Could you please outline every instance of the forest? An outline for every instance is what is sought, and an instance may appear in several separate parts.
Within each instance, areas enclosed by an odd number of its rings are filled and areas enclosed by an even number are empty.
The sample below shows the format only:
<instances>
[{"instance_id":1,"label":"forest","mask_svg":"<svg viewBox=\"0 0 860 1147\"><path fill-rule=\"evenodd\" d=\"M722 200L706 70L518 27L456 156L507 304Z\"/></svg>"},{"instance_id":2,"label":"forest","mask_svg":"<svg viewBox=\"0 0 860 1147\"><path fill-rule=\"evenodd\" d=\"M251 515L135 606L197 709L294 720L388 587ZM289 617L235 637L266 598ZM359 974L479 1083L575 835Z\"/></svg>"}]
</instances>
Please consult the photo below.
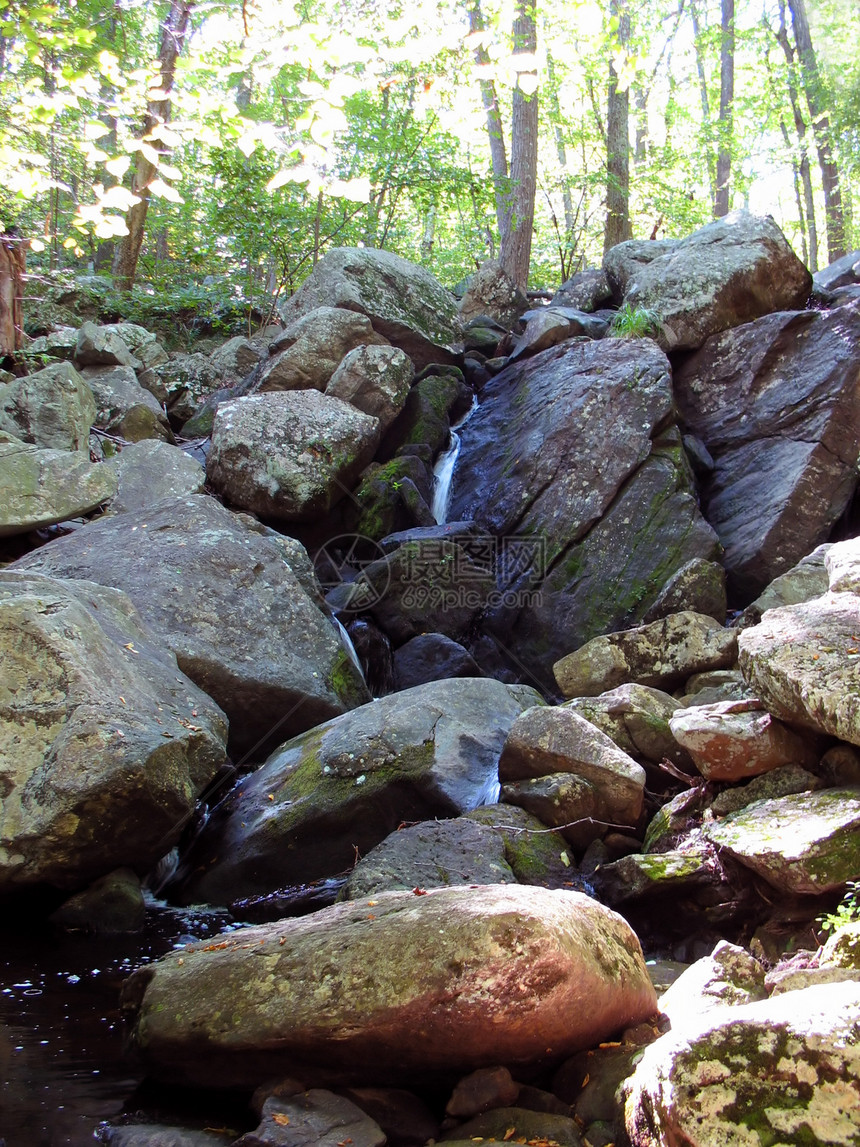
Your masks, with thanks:
<instances>
[{"instance_id":1,"label":"forest","mask_svg":"<svg viewBox=\"0 0 860 1147\"><path fill-rule=\"evenodd\" d=\"M362 245L390 250L424 266L451 289L486 259L497 257L516 284L537 291L555 286L623 239L677 237L738 207L773 216L813 272L856 245L852 189L860 163L860 7L855 0L571 0L532 6L524 0L419 0L391 5L372 0L160 0L59 0L55 3L5 0L0 6L0 224L6 247L24 248L30 277L65 271L100 275L124 316L144 321L154 298L237 300L263 317L298 288L328 247Z\"/></svg>"}]
</instances>

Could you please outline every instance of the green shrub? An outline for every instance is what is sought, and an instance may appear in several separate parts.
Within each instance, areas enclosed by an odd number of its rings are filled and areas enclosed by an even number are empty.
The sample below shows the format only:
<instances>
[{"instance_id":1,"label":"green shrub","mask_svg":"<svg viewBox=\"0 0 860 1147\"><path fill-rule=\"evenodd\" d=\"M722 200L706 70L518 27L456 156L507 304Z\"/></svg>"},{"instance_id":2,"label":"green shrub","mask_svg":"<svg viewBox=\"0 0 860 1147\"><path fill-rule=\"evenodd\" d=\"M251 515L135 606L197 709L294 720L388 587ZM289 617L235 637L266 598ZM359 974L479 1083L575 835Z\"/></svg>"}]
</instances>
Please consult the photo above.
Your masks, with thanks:
<instances>
[{"instance_id":1,"label":"green shrub","mask_svg":"<svg viewBox=\"0 0 860 1147\"><path fill-rule=\"evenodd\" d=\"M654 311L644 307L636 307L629 303L624 303L613 317L610 328L610 332L614 337L635 338L651 337L659 331L661 325L659 317Z\"/></svg>"},{"instance_id":2,"label":"green shrub","mask_svg":"<svg viewBox=\"0 0 860 1147\"><path fill-rule=\"evenodd\" d=\"M860 881L848 881L846 892L842 900L833 913L828 913L819 918L821 930L828 935L846 924L860 922Z\"/></svg>"}]
</instances>

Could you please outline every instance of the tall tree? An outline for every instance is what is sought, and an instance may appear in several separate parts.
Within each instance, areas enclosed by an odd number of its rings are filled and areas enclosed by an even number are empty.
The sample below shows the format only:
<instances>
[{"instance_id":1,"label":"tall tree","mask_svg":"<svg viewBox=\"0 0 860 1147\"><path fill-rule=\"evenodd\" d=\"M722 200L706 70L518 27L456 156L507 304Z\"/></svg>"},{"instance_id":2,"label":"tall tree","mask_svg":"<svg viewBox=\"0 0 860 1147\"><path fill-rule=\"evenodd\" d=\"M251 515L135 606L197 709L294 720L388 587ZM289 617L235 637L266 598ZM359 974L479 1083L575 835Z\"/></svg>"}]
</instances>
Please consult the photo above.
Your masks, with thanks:
<instances>
[{"instance_id":1,"label":"tall tree","mask_svg":"<svg viewBox=\"0 0 860 1147\"><path fill-rule=\"evenodd\" d=\"M812 120L821 172L824 199L829 262L832 262L846 254L844 217L838 165L833 155L829 114L827 110L823 82L811 38L805 0L788 0L801 69L801 77Z\"/></svg>"},{"instance_id":2,"label":"tall tree","mask_svg":"<svg viewBox=\"0 0 860 1147\"><path fill-rule=\"evenodd\" d=\"M134 283L138 261L142 245L152 186L158 175L159 154L165 151L164 131L171 118L170 94L174 84L177 62L184 44L192 11L196 0L171 0L169 11L162 25L158 63L160 74L156 96L149 101L132 181L132 192L139 200L131 206L126 216L127 234L122 237L118 245L113 267L114 284L122 291L130 290Z\"/></svg>"},{"instance_id":3,"label":"tall tree","mask_svg":"<svg viewBox=\"0 0 860 1147\"><path fill-rule=\"evenodd\" d=\"M606 218L604 236L604 251L630 238L632 234L629 210L629 84L620 80L616 66L616 58L625 58L629 47L631 26L627 0L610 0L609 12L615 45L609 63L609 78L607 112L607 181Z\"/></svg>"},{"instance_id":4,"label":"tall tree","mask_svg":"<svg viewBox=\"0 0 860 1147\"><path fill-rule=\"evenodd\" d=\"M785 56L787 65L786 76L799 153L798 171L803 193L803 214L805 218L805 232L808 245L808 266L812 272L818 271L818 240L809 156L806 142L807 126L803 115L797 81L795 52L790 42L787 29L785 0L779 0L779 26L775 34Z\"/></svg>"},{"instance_id":5,"label":"tall tree","mask_svg":"<svg viewBox=\"0 0 860 1147\"><path fill-rule=\"evenodd\" d=\"M517 68L517 84L513 91L512 104L510 187L500 237L500 265L515 285L524 291L527 286L531 253L537 179L538 121L537 72L535 61L537 38L535 11L532 0L516 0L513 28L513 57L516 68L517 57L524 58L522 72Z\"/></svg>"},{"instance_id":6,"label":"tall tree","mask_svg":"<svg viewBox=\"0 0 860 1147\"><path fill-rule=\"evenodd\" d=\"M503 126L495 84L493 80L482 74L479 81L482 103L485 110L493 176L497 224L500 235L505 225L507 196L509 192L507 156ZM469 32L477 37L474 51L475 62L482 70L489 67L490 59L486 46L479 37L486 31L486 27L479 0L472 0L468 8Z\"/></svg>"},{"instance_id":7,"label":"tall tree","mask_svg":"<svg viewBox=\"0 0 860 1147\"><path fill-rule=\"evenodd\" d=\"M721 0L720 77L720 105L718 125L719 146L717 159L713 211L715 219L728 215L730 204L730 189L732 150L735 38L735 0Z\"/></svg>"}]
</instances>

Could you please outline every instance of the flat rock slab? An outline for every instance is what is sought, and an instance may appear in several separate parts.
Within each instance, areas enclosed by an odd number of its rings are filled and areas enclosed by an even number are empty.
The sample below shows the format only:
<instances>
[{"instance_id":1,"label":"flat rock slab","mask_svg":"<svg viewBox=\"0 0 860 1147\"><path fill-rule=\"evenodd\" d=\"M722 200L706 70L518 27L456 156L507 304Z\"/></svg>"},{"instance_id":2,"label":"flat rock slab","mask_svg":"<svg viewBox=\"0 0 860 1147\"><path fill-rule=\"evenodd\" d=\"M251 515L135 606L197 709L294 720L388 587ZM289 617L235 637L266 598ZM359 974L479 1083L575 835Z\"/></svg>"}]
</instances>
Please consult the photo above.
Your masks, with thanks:
<instances>
[{"instance_id":1,"label":"flat rock slab","mask_svg":"<svg viewBox=\"0 0 860 1147\"><path fill-rule=\"evenodd\" d=\"M553 665L555 678L564 696L571 698L594 696L630 682L665 689L675 688L695 673L733 666L737 655L737 635L706 615L686 611L646 625L597 637Z\"/></svg>"},{"instance_id":2,"label":"flat rock slab","mask_svg":"<svg viewBox=\"0 0 860 1147\"><path fill-rule=\"evenodd\" d=\"M499 885L434 890L423 895L395 892L327 909L304 918L224 934L210 943L190 946L136 972L124 985L122 1006L129 1022L130 1045L156 1077L207 1087L253 1087L264 1079L294 1074L313 1085L363 1083L396 1084L408 1079L450 1076L501 1063L513 1068L558 1061L654 1014L656 999L635 934L619 916L579 893Z\"/></svg>"},{"instance_id":3,"label":"flat rock slab","mask_svg":"<svg viewBox=\"0 0 860 1147\"><path fill-rule=\"evenodd\" d=\"M810 601L767 611L758 625L742 631L738 638L739 662L744 676L756 694L775 717L813 731L831 735L855 745L860 745L860 597L852 593L827 593Z\"/></svg>"},{"instance_id":4,"label":"flat rock slab","mask_svg":"<svg viewBox=\"0 0 860 1147\"><path fill-rule=\"evenodd\" d=\"M860 985L848 983L815 987L736 1007L718 1008L668 1033L647 1048L625 1090L625 1122L632 1147L661 1147L668 1143L683 1143L689 1147L712 1147L716 1144L741 1144L756 1147L777 1143L792 1147L814 1147L827 1144L854 1145L860 1140Z\"/></svg>"},{"instance_id":5,"label":"flat rock slab","mask_svg":"<svg viewBox=\"0 0 860 1147\"><path fill-rule=\"evenodd\" d=\"M860 788L846 788L791 795L776 799L756 801L717 823L705 826L704 833L713 842L782 892L816 894L837 890L860 873Z\"/></svg>"},{"instance_id":6,"label":"flat rock slab","mask_svg":"<svg viewBox=\"0 0 860 1147\"><path fill-rule=\"evenodd\" d=\"M41 449L0 431L0 537L25 533L94 511L113 497L117 488L116 476L104 466L90 463L88 456L80 451Z\"/></svg>"},{"instance_id":7,"label":"flat rock slab","mask_svg":"<svg viewBox=\"0 0 860 1147\"><path fill-rule=\"evenodd\" d=\"M178 669L175 659L145 627L126 594L87 581L67 581L8 569L0 576L0 891L47 883L73 889L124 864L145 872L176 843L198 795L224 762L227 727L223 712Z\"/></svg>"},{"instance_id":8,"label":"flat rock slab","mask_svg":"<svg viewBox=\"0 0 860 1147\"><path fill-rule=\"evenodd\" d=\"M248 517L232 514L212 498L200 495L160 502L140 515L120 514L59 539L19 560L14 567L70 578L84 578L125 590L157 636L173 651L183 671L224 709L231 722L230 755L255 754L259 759L286 738L368 699L366 689L333 627L290 568L290 545Z\"/></svg>"},{"instance_id":9,"label":"flat rock slab","mask_svg":"<svg viewBox=\"0 0 860 1147\"><path fill-rule=\"evenodd\" d=\"M257 1129L242 1136L235 1142L234 1147L347 1147L384 1147L387 1139L380 1127L357 1106L347 1098L322 1089L312 1089L287 1098L271 1097L263 1104L260 1124Z\"/></svg>"}]
</instances>

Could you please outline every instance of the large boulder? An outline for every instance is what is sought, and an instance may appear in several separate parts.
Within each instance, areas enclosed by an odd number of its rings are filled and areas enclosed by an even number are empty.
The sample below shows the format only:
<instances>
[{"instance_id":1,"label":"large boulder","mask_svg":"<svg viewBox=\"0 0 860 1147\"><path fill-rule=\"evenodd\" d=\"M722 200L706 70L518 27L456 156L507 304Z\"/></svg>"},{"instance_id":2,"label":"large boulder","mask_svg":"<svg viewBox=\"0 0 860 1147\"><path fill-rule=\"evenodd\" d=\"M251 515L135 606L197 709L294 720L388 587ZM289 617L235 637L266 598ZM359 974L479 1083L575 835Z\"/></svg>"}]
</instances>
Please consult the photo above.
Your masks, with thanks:
<instances>
[{"instance_id":1,"label":"large boulder","mask_svg":"<svg viewBox=\"0 0 860 1147\"><path fill-rule=\"evenodd\" d=\"M286 325L320 306L332 306L366 315L377 333L406 352L419 370L433 362L455 362L461 334L456 301L429 272L388 251L361 248L335 248L328 251L302 286L281 308Z\"/></svg>"},{"instance_id":2,"label":"large boulder","mask_svg":"<svg viewBox=\"0 0 860 1147\"><path fill-rule=\"evenodd\" d=\"M755 802L706 827L706 836L745 866L757 873L782 893L817 894L836 891L849 880L860 878L860 787L804 793Z\"/></svg>"},{"instance_id":3,"label":"large boulder","mask_svg":"<svg viewBox=\"0 0 860 1147\"><path fill-rule=\"evenodd\" d=\"M362 346L350 351L340 363L328 383L325 393L349 403L357 409L378 419L381 432L385 432L403 408L414 377L414 368L408 356L399 348L387 346Z\"/></svg>"},{"instance_id":4,"label":"large boulder","mask_svg":"<svg viewBox=\"0 0 860 1147\"><path fill-rule=\"evenodd\" d=\"M685 611L649 624L596 637L560 660L553 667L555 678L564 696L574 698L595 696L629 682L663 689L675 688L692 675L708 670L730 667L736 661L738 641L736 632L726 629L709 616Z\"/></svg>"},{"instance_id":5,"label":"large boulder","mask_svg":"<svg viewBox=\"0 0 860 1147\"><path fill-rule=\"evenodd\" d=\"M93 393L97 407L97 412L94 422L101 429L129 441L139 441L150 438L160 438L172 443L173 437L167 417L153 394L139 384L134 370L130 366L112 365L82 367L82 374Z\"/></svg>"},{"instance_id":6,"label":"large boulder","mask_svg":"<svg viewBox=\"0 0 860 1147\"><path fill-rule=\"evenodd\" d=\"M174 896L187 903L202 901L224 904L344 873L365 853L405 822L453 816L496 800L498 792L498 758L507 732L522 709L536 702L534 690L515 691L494 679L435 682L377 700L287 742L256 772L241 780L215 810L184 861L188 874Z\"/></svg>"},{"instance_id":7,"label":"large boulder","mask_svg":"<svg viewBox=\"0 0 860 1147\"><path fill-rule=\"evenodd\" d=\"M617 298L637 307L653 311L660 325L658 340L666 351L697 349L711 335L775 311L804 307L812 289L812 277L802 262L797 258L773 219L735 212L705 225L683 240L649 241L631 240L614 247L606 254L603 265Z\"/></svg>"},{"instance_id":8,"label":"large boulder","mask_svg":"<svg viewBox=\"0 0 860 1147\"><path fill-rule=\"evenodd\" d=\"M808 1147L829 1144L856 1144L860 1139L860 1049L856 1035L860 1022L860 984L845 983L814 987L739 1006L716 1008L701 1015L689 1014L684 1022L647 1048L625 1088L625 1122L632 1147L661 1147L670 1142L694 1147L712 1147L716 1143L757 1145L769 1143Z\"/></svg>"},{"instance_id":9,"label":"large boulder","mask_svg":"<svg viewBox=\"0 0 860 1147\"><path fill-rule=\"evenodd\" d=\"M595 792L594 816L609 823L635 826L642 812L645 780L645 771L603 732L573 710L565 707L537 706L527 710L515 721L507 737L499 762L499 776L502 783L523 781L563 773L573 774Z\"/></svg>"},{"instance_id":10,"label":"large boulder","mask_svg":"<svg viewBox=\"0 0 860 1147\"><path fill-rule=\"evenodd\" d=\"M487 534L499 539L497 561L500 603L490 612L484 626L528 670L551 689L551 663L595 635L634 624L653 603L668 578L694 557L713 558L717 539L699 511L678 437L663 430L673 419L668 360L651 340L608 340L568 343L506 368L484 388L481 404L460 432L462 445L454 475L449 518L476 521Z\"/></svg>"},{"instance_id":11,"label":"large boulder","mask_svg":"<svg viewBox=\"0 0 860 1147\"><path fill-rule=\"evenodd\" d=\"M149 439L126 445L114 456L105 462L105 466L116 474L118 487L116 496L110 501L111 512L144 511L159 501L204 493L206 474L201 463L177 447L157 439Z\"/></svg>"},{"instance_id":12,"label":"large boulder","mask_svg":"<svg viewBox=\"0 0 860 1147\"><path fill-rule=\"evenodd\" d=\"M330 908L304 918L228 933L211 943L190 946L136 972L123 988L123 1007L130 1022L130 1044L154 1076L206 1087L253 1087L265 1079L297 1075L307 1084L391 1083L445 1077L490 1065L531 1066L559 1060L653 1014L657 1001L635 936L621 917L579 893L497 885L433 890L419 897L412 892L391 892Z\"/></svg>"},{"instance_id":13,"label":"large boulder","mask_svg":"<svg viewBox=\"0 0 860 1147\"><path fill-rule=\"evenodd\" d=\"M231 514L210 497L199 495L159 503L141 516L122 514L98 522L21 558L14 566L60 577L84 578L124 590L155 632L176 656L181 669L225 710L231 723L230 753L239 758L252 753L258 760L289 735L299 732L368 699L366 688L333 627L290 567L290 547L250 518Z\"/></svg>"},{"instance_id":14,"label":"large boulder","mask_svg":"<svg viewBox=\"0 0 860 1147\"><path fill-rule=\"evenodd\" d=\"M0 385L0 429L24 441L45 449L89 452L89 431L96 417L96 405L91 389L71 364L63 362L51 365L35 373Z\"/></svg>"},{"instance_id":15,"label":"large boulder","mask_svg":"<svg viewBox=\"0 0 860 1147\"><path fill-rule=\"evenodd\" d=\"M738 637L739 661L745 678L772 714L786 722L860 746L860 598L854 593L827 593L810 601L767 611L759 625L743 630Z\"/></svg>"},{"instance_id":16,"label":"large boulder","mask_svg":"<svg viewBox=\"0 0 860 1147\"><path fill-rule=\"evenodd\" d=\"M285 393L267 393L240 398L220 405L215 416L211 448L207 457L207 475L213 487L235 506L281 522L315 520L329 511L351 488L362 469L370 461L379 439L379 421L336 398L308 390Z\"/></svg>"},{"instance_id":17,"label":"large boulder","mask_svg":"<svg viewBox=\"0 0 860 1147\"><path fill-rule=\"evenodd\" d=\"M348 353L361 346L387 346L387 340L376 334L368 316L335 306L319 306L289 323L285 331L274 339L269 348L271 357L263 363L253 387L263 392L314 389L323 392L335 371Z\"/></svg>"},{"instance_id":18,"label":"large boulder","mask_svg":"<svg viewBox=\"0 0 860 1147\"><path fill-rule=\"evenodd\" d=\"M75 889L123 864L145 873L177 840L199 794L224 762L227 725L223 712L179 670L175 658L145 626L126 594L86 581L66 581L27 572L0 572L0 757L4 762L0 776L0 893L41 884Z\"/></svg>"},{"instance_id":19,"label":"large boulder","mask_svg":"<svg viewBox=\"0 0 860 1147\"><path fill-rule=\"evenodd\" d=\"M669 725L673 736L689 753L702 776L709 781L741 781L790 764L812 767L817 765L820 755L813 745L767 713L759 700L742 700L690 706L679 710L670 718Z\"/></svg>"},{"instance_id":20,"label":"large boulder","mask_svg":"<svg viewBox=\"0 0 860 1147\"><path fill-rule=\"evenodd\" d=\"M91 464L87 455L80 451L43 449L0 431L0 537L24 533L91 512L112 498L117 492L117 477L105 466Z\"/></svg>"},{"instance_id":21,"label":"large boulder","mask_svg":"<svg viewBox=\"0 0 860 1147\"><path fill-rule=\"evenodd\" d=\"M724 562L734 593L749 600L825 541L848 505L857 486L860 431L860 301L831 313L811 311L771 315L712 338L675 373L678 406L687 425L705 443L715 465L703 488L704 510L725 548Z\"/></svg>"}]
</instances>

